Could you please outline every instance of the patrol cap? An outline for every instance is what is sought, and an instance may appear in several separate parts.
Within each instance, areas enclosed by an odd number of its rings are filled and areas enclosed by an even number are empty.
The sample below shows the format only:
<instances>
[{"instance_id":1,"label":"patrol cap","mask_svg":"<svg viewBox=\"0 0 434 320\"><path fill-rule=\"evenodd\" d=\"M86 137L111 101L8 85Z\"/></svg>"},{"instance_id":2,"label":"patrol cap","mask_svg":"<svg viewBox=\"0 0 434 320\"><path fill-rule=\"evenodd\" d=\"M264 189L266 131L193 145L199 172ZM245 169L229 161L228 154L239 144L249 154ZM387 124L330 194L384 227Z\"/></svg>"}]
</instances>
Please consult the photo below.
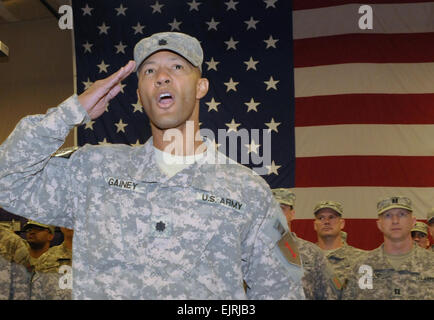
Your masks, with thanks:
<instances>
[{"instance_id":1,"label":"patrol cap","mask_svg":"<svg viewBox=\"0 0 434 320\"><path fill-rule=\"evenodd\" d=\"M294 207L295 205L295 201L296 197L294 193L289 190L291 189L285 188L277 188L272 190L273 195L277 201L281 204L289 205L290 206Z\"/></svg>"},{"instance_id":2,"label":"patrol cap","mask_svg":"<svg viewBox=\"0 0 434 320\"><path fill-rule=\"evenodd\" d=\"M414 226L411 231L411 232L416 231L423 233L426 235L428 235L428 225L423 222L418 222L420 221L416 222Z\"/></svg>"},{"instance_id":3,"label":"patrol cap","mask_svg":"<svg viewBox=\"0 0 434 320\"><path fill-rule=\"evenodd\" d=\"M429 212L428 210L427 217L427 223L429 224L434 223L434 206Z\"/></svg>"},{"instance_id":4,"label":"patrol cap","mask_svg":"<svg viewBox=\"0 0 434 320\"><path fill-rule=\"evenodd\" d=\"M317 204L314 208L314 214L315 216L317 212L322 209L327 208L331 209L337 213L341 216L343 215L343 207L341 203L334 201L326 200L328 201L322 201Z\"/></svg>"},{"instance_id":5,"label":"patrol cap","mask_svg":"<svg viewBox=\"0 0 434 320\"><path fill-rule=\"evenodd\" d=\"M175 32L162 32L160 33L156 33L146 38L144 38L137 43L134 49L134 59L136 63L136 72L137 72L144 60L157 51L168 50L178 54L190 62L193 66L197 67L201 70L201 66L203 62L203 51L199 42L196 38L183 33Z\"/></svg>"},{"instance_id":6,"label":"patrol cap","mask_svg":"<svg viewBox=\"0 0 434 320\"><path fill-rule=\"evenodd\" d=\"M29 220L26 225L25 225L23 229L24 231L28 229L31 225L36 226L47 229L51 232L50 233L54 234L55 230L55 227L50 225L43 224L35 221Z\"/></svg>"},{"instance_id":7,"label":"patrol cap","mask_svg":"<svg viewBox=\"0 0 434 320\"><path fill-rule=\"evenodd\" d=\"M405 209L411 212L413 211L412 207L412 203L410 199L406 197L400 196L392 196L394 197L390 197L383 199L382 199L377 203L377 207L378 215L380 215L386 211L390 209L396 208L400 208Z\"/></svg>"}]
</instances>

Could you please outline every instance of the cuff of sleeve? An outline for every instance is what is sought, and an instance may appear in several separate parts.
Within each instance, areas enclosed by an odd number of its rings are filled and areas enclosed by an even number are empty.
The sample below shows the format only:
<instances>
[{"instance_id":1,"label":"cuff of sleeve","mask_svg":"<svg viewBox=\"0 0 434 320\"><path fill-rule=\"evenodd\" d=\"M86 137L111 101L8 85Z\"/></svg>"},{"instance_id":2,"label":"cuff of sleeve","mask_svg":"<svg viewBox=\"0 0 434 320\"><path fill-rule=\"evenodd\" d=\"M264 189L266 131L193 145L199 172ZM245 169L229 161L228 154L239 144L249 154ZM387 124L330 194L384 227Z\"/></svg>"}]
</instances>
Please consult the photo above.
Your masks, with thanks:
<instances>
[{"instance_id":1,"label":"cuff of sleeve","mask_svg":"<svg viewBox=\"0 0 434 320\"><path fill-rule=\"evenodd\" d=\"M92 120L89 115L79 102L77 94L74 94L59 105L62 110L63 114L63 119L65 123L72 127L79 125L82 125Z\"/></svg>"}]
</instances>

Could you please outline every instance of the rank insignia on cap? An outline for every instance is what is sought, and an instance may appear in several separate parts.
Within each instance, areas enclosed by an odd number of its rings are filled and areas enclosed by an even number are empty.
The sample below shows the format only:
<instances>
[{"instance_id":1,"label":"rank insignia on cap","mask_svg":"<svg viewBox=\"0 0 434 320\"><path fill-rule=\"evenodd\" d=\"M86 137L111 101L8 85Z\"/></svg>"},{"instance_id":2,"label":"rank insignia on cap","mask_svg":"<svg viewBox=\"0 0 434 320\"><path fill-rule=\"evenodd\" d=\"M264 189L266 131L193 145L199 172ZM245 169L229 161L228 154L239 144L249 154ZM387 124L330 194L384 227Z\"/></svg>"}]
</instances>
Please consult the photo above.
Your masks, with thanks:
<instances>
[{"instance_id":1,"label":"rank insignia on cap","mask_svg":"<svg viewBox=\"0 0 434 320\"><path fill-rule=\"evenodd\" d=\"M160 39L158 45L163 46L163 45L167 45L167 41L165 39L161 39L161 41Z\"/></svg>"},{"instance_id":2,"label":"rank insignia on cap","mask_svg":"<svg viewBox=\"0 0 434 320\"><path fill-rule=\"evenodd\" d=\"M156 226L155 227L157 231L162 232L166 229L166 226L164 222L160 221L156 224Z\"/></svg>"}]
</instances>

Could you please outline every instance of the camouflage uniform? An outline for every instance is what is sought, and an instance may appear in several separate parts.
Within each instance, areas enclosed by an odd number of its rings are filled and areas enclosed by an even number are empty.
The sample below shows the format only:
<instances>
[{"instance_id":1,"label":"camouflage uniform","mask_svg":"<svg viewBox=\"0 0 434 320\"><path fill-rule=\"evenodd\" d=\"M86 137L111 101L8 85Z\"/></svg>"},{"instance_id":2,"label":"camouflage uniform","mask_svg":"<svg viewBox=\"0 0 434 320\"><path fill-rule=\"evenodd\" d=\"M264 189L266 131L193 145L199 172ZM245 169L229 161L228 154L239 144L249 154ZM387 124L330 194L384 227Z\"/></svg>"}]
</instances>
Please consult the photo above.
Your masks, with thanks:
<instances>
[{"instance_id":1,"label":"camouflage uniform","mask_svg":"<svg viewBox=\"0 0 434 320\"><path fill-rule=\"evenodd\" d=\"M296 240L299 253L304 270L304 274L302 280L304 292L308 300L322 300L337 299L340 288L335 287L337 285L333 271L321 249L314 244L303 239L297 237L295 233L291 233ZM290 206L291 210L293 210L295 206L296 195L288 188L277 188L272 190L274 198L282 205ZM290 218L287 218L288 224L290 224Z\"/></svg>"},{"instance_id":2,"label":"camouflage uniform","mask_svg":"<svg viewBox=\"0 0 434 320\"><path fill-rule=\"evenodd\" d=\"M84 146L69 158L49 157L61 146L70 129L91 120L74 95L58 107L49 110L46 115L29 116L21 120L14 131L0 147L0 202L6 209L45 223L74 229L73 281L74 299L243 299L247 297L255 299L303 299L304 295L301 283L302 267L289 262L282 247L275 244L288 233L285 219L266 182L250 170L238 164L211 164L196 162L170 179L163 175L155 162L152 138L142 147L131 147L126 145L98 146ZM250 288L246 294L243 289L243 277ZM208 143L208 153L212 154L215 147ZM227 158L215 150L219 158Z\"/></svg>"},{"instance_id":3,"label":"camouflage uniform","mask_svg":"<svg viewBox=\"0 0 434 320\"><path fill-rule=\"evenodd\" d=\"M58 272L61 265L67 265L72 266L72 251L66 248L64 242L58 246L54 246L50 248L44 253L40 256L35 265L35 271L46 272Z\"/></svg>"},{"instance_id":4,"label":"camouflage uniform","mask_svg":"<svg viewBox=\"0 0 434 320\"><path fill-rule=\"evenodd\" d=\"M301 257L302 263L305 270L302 280L306 299L313 300L336 300L340 295L340 286L335 277L334 272L320 248L313 243L300 238L297 238L299 252Z\"/></svg>"},{"instance_id":5,"label":"camouflage uniform","mask_svg":"<svg viewBox=\"0 0 434 320\"><path fill-rule=\"evenodd\" d=\"M362 257L367 251L356 248L344 243L342 247L327 253L325 253L328 260L334 271L339 283L337 285L341 287L344 287L352 271L352 268L356 260ZM339 297L342 296L340 292Z\"/></svg>"},{"instance_id":6,"label":"camouflage uniform","mask_svg":"<svg viewBox=\"0 0 434 320\"><path fill-rule=\"evenodd\" d=\"M29 298L29 285L30 275L26 268L29 260L29 255L27 247L24 240L13 232L5 227L0 225L0 300L21 300Z\"/></svg>"},{"instance_id":7,"label":"camouflage uniform","mask_svg":"<svg viewBox=\"0 0 434 320\"><path fill-rule=\"evenodd\" d=\"M63 274L55 272L41 272L37 271L33 273L31 280L31 287L30 300L72 300L72 290L70 289L61 288L59 281L62 281Z\"/></svg>"},{"instance_id":8,"label":"camouflage uniform","mask_svg":"<svg viewBox=\"0 0 434 320\"><path fill-rule=\"evenodd\" d=\"M383 250L383 244L380 247L365 254L363 258L357 261L349 278L348 285L344 288L343 299L359 300L360 299L379 300L383 299L404 300L412 299L429 300L434 300L434 254L414 244L410 255L399 268L399 270L395 270L388 261ZM372 277L373 289L361 289L359 286L359 280L364 274L359 272L360 265L366 265L371 267L373 272Z\"/></svg>"}]
</instances>

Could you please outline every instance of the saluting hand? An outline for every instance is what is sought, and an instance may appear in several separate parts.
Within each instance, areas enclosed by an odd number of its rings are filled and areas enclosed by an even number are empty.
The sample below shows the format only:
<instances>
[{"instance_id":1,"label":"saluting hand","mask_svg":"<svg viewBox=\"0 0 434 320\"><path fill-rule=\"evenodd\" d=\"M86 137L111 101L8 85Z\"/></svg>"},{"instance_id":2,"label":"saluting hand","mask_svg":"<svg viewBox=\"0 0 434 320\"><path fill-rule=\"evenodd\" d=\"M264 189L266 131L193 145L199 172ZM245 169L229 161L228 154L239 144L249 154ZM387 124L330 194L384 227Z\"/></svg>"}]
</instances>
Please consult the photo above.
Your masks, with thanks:
<instances>
[{"instance_id":1,"label":"saluting hand","mask_svg":"<svg viewBox=\"0 0 434 320\"><path fill-rule=\"evenodd\" d=\"M86 110L92 120L98 118L105 110L110 100L112 99L120 92L121 88L120 82L130 75L135 68L135 62L131 60L124 67L120 68L117 72L106 78L95 82L84 92L80 95L78 97L79 102Z\"/></svg>"}]
</instances>

